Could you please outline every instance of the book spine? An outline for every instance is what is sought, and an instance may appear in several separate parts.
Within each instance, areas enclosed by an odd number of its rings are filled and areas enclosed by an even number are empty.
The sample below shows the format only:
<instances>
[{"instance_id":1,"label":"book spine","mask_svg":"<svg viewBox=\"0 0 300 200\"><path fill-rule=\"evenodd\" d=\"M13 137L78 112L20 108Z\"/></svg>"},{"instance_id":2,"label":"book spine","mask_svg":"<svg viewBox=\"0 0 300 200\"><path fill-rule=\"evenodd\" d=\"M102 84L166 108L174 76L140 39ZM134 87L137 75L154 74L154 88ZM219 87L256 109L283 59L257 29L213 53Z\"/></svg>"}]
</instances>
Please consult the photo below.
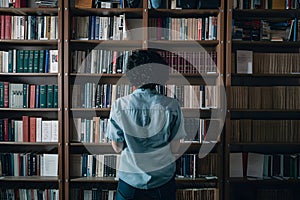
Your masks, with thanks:
<instances>
[{"instance_id":1,"label":"book spine","mask_svg":"<svg viewBox=\"0 0 300 200\"><path fill-rule=\"evenodd\" d=\"M47 85L40 85L40 89L39 92L40 90L39 99L40 100L39 107L42 108L46 108L47 106Z\"/></svg>"},{"instance_id":2,"label":"book spine","mask_svg":"<svg viewBox=\"0 0 300 200\"><path fill-rule=\"evenodd\" d=\"M47 108L53 108L54 106L54 85L48 85L47 88Z\"/></svg>"},{"instance_id":3,"label":"book spine","mask_svg":"<svg viewBox=\"0 0 300 200\"><path fill-rule=\"evenodd\" d=\"M23 126L23 142L29 142L29 116L22 116Z\"/></svg>"}]
</instances>

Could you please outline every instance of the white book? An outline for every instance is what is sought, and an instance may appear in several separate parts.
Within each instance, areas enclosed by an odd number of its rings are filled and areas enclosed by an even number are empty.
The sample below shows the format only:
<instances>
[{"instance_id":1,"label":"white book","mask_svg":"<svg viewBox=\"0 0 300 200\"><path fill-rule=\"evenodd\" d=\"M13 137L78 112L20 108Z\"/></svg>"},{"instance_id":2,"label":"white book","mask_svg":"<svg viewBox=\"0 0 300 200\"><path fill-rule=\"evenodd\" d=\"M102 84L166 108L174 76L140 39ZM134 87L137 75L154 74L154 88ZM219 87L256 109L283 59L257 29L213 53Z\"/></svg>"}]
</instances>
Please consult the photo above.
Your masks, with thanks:
<instances>
[{"instance_id":1,"label":"white book","mask_svg":"<svg viewBox=\"0 0 300 200\"><path fill-rule=\"evenodd\" d=\"M43 154L43 176L57 176L58 174L58 155L56 154Z\"/></svg>"},{"instance_id":2,"label":"white book","mask_svg":"<svg viewBox=\"0 0 300 200\"><path fill-rule=\"evenodd\" d=\"M36 17L37 23L37 39L40 40L42 39L42 27L43 25L42 20L42 16L38 16Z\"/></svg>"},{"instance_id":3,"label":"white book","mask_svg":"<svg viewBox=\"0 0 300 200\"><path fill-rule=\"evenodd\" d=\"M262 178L263 178L263 172L264 156L263 154L253 153L249 152L248 154L247 171L247 176L251 177Z\"/></svg>"},{"instance_id":4,"label":"white book","mask_svg":"<svg viewBox=\"0 0 300 200\"><path fill-rule=\"evenodd\" d=\"M23 121L21 120L17 120L19 121L15 121L16 125L15 127L16 127L17 132L16 136L17 134L17 140L15 141L19 142L23 142Z\"/></svg>"},{"instance_id":5,"label":"white book","mask_svg":"<svg viewBox=\"0 0 300 200\"><path fill-rule=\"evenodd\" d=\"M52 127L51 128L52 133L51 136L51 142L58 142L59 125L59 124L58 120L52 120L51 123Z\"/></svg>"},{"instance_id":6,"label":"white book","mask_svg":"<svg viewBox=\"0 0 300 200\"><path fill-rule=\"evenodd\" d=\"M13 51L13 62L12 63L13 73L16 73L17 71L16 67L17 69L17 51L15 48Z\"/></svg>"},{"instance_id":7,"label":"white book","mask_svg":"<svg viewBox=\"0 0 300 200\"><path fill-rule=\"evenodd\" d=\"M50 19L50 28L51 26L50 31L50 40L52 40L56 39L56 30L57 32L56 27L56 16L51 16Z\"/></svg>"},{"instance_id":8,"label":"white book","mask_svg":"<svg viewBox=\"0 0 300 200\"><path fill-rule=\"evenodd\" d=\"M31 24L32 16L28 16L27 19L27 25L28 23L27 30L27 39L29 40L31 37L31 28L32 30Z\"/></svg>"},{"instance_id":9,"label":"white book","mask_svg":"<svg viewBox=\"0 0 300 200\"><path fill-rule=\"evenodd\" d=\"M15 153L13 154L14 160L14 176L19 176L19 163L20 165L19 160L19 155L21 154Z\"/></svg>"},{"instance_id":10,"label":"white book","mask_svg":"<svg viewBox=\"0 0 300 200\"><path fill-rule=\"evenodd\" d=\"M92 175L93 161L93 155L88 155L87 158L88 159L87 162L87 177L91 177Z\"/></svg>"},{"instance_id":11,"label":"white book","mask_svg":"<svg viewBox=\"0 0 300 200\"><path fill-rule=\"evenodd\" d=\"M8 59L9 61L8 56L9 55L8 51L3 51L2 61L3 67L3 72L8 73Z\"/></svg>"},{"instance_id":12,"label":"white book","mask_svg":"<svg viewBox=\"0 0 300 200\"><path fill-rule=\"evenodd\" d=\"M38 117L36 119L36 142L42 142L42 118Z\"/></svg>"},{"instance_id":13,"label":"white book","mask_svg":"<svg viewBox=\"0 0 300 200\"><path fill-rule=\"evenodd\" d=\"M230 177L243 177L243 166L242 153L230 153Z\"/></svg>"},{"instance_id":14,"label":"white book","mask_svg":"<svg viewBox=\"0 0 300 200\"><path fill-rule=\"evenodd\" d=\"M237 67L237 73L239 73L252 74L253 70L253 51L245 50L238 50L236 51Z\"/></svg>"},{"instance_id":15,"label":"white book","mask_svg":"<svg viewBox=\"0 0 300 200\"><path fill-rule=\"evenodd\" d=\"M58 50L50 50L49 52L50 56L50 60L49 71L51 73L58 73Z\"/></svg>"},{"instance_id":16,"label":"white book","mask_svg":"<svg viewBox=\"0 0 300 200\"><path fill-rule=\"evenodd\" d=\"M42 142L51 142L51 138L52 132L51 127L52 129L52 121L42 121Z\"/></svg>"}]
</instances>

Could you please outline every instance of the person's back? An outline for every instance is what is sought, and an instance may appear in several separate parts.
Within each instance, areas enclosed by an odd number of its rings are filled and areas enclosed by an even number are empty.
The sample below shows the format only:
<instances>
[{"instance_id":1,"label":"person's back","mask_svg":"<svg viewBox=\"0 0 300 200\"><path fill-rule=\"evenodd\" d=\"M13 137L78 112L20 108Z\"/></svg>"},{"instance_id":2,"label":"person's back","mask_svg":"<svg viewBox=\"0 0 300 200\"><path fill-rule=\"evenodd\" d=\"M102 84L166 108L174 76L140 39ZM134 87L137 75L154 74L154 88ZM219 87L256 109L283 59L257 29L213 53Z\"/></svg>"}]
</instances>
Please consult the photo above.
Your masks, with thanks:
<instances>
[{"instance_id":1,"label":"person's back","mask_svg":"<svg viewBox=\"0 0 300 200\"><path fill-rule=\"evenodd\" d=\"M119 179L119 184L117 194L117 199L138 199L147 195L153 199L175 199L175 182L174 178L175 168L175 159L171 149L171 145L172 141L177 141L185 136L183 124L183 119L180 106L177 100L158 94L155 88L155 84L144 84L130 95L117 99L112 107L108 127L107 136L112 140L113 144L124 144L122 150L119 170L118 175Z\"/></svg>"}]
</instances>

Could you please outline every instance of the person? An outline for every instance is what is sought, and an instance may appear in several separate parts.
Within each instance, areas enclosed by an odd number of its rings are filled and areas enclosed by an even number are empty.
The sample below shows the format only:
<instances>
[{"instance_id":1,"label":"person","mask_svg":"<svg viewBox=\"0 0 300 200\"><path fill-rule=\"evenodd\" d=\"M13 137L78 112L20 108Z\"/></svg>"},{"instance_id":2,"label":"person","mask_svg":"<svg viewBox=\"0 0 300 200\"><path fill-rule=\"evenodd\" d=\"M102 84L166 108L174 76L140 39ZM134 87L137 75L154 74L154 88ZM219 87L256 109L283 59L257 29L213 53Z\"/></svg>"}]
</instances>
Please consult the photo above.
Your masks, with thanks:
<instances>
[{"instance_id":1,"label":"person","mask_svg":"<svg viewBox=\"0 0 300 200\"><path fill-rule=\"evenodd\" d=\"M141 200L151 199L160 200L176 200L175 167L176 169L175 157L172 152L179 148L179 139L184 138L186 134L184 130L183 115L178 100L159 94L156 89L158 85L164 85L169 77L169 68L163 58L157 52L150 50L138 50L133 52L129 57L127 67L126 76L129 80L137 89L132 93L124 97L118 98L112 106L107 128L107 137L111 140L113 149L118 153L121 152L118 176L119 179L116 196L116 200L130 200L128 199Z\"/></svg>"}]
</instances>

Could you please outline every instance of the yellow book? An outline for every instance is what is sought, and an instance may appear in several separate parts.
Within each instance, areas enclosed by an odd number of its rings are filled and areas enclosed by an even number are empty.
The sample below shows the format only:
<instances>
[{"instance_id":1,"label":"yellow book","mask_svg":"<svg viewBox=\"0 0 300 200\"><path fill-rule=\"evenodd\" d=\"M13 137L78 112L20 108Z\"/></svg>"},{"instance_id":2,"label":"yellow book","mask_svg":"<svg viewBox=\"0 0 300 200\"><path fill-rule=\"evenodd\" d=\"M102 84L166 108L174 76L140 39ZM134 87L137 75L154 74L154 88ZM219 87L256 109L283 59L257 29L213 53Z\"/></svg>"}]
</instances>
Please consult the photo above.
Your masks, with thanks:
<instances>
[{"instance_id":1,"label":"yellow book","mask_svg":"<svg viewBox=\"0 0 300 200\"><path fill-rule=\"evenodd\" d=\"M272 0L272 9L285 9L285 1L283 0Z\"/></svg>"}]
</instances>

